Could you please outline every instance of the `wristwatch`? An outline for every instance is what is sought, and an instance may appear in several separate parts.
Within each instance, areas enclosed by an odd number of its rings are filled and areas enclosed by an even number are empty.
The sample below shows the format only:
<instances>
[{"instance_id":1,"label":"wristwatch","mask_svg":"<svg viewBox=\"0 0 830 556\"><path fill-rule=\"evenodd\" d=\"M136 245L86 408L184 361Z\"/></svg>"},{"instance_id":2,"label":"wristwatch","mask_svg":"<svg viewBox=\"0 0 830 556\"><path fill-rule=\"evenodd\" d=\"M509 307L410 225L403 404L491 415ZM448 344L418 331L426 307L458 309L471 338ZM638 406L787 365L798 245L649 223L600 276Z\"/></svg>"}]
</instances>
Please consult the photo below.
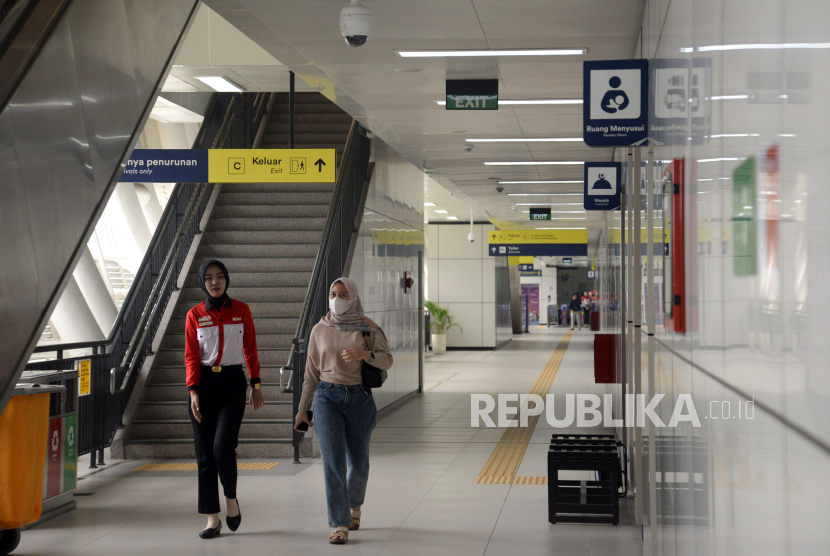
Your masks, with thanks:
<instances>
[{"instance_id":1,"label":"wristwatch","mask_svg":"<svg viewBox=\"0 0 830 556\"><path fill-rule=\"evenodd\" d=\"M261 389L261 383L257 383L253 385L253 387L254 389L259 390Z\"/></svg>"}]
</instances>

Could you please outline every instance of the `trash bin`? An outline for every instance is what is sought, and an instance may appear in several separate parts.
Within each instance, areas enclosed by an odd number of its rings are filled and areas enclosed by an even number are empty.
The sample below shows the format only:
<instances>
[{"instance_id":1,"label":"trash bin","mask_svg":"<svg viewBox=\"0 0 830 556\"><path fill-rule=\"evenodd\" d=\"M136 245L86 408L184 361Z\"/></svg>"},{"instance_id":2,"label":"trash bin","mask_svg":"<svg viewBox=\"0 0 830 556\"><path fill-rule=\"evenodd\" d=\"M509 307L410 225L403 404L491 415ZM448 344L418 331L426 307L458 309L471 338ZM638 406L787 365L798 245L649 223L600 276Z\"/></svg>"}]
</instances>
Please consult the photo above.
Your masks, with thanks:
<instances>
[{"instance_id":1,"label":"trash bin","mask_svg":"<svg viewBox=\"0 0 830 556\"><path fill-rule=\"evenodd\" d=\"M66 387L35 384L19 384L15 389L7 405L0 416L0 556L11 553L19 544L21 527L37 520L41 517L44 474L44 469L47 456L47 441L49 430L49 414L51 394L63 395Z\"/></svg>"}]
</instances>

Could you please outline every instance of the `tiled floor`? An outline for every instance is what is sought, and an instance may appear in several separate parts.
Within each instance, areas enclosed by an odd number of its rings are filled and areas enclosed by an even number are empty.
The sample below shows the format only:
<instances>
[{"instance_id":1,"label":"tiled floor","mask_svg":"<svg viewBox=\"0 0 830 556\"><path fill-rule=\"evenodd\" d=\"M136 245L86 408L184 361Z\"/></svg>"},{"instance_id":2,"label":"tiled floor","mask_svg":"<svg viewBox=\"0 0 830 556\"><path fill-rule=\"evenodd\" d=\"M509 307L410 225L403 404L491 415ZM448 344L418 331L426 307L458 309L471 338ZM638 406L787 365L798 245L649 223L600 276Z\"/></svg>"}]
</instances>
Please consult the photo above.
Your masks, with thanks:
<instances>
[{"instance_id":1,"label":"tiled floor","mask_svg":"<svg viewBox=\"0 0 830 556\"><path fill-rule=\"evenodd\" d=\"M285 459L272 471L240 471L238 495L244 520L238 533L225 532L218 538L207 542L197 536L205 521L196 512L195 471L131 471L148 461L110 462L105 468L80 480L79 491L95 494L77 498L78 509L24 533L16 554L49 556L236 554L247 556L302 556L332 553L369 555L516 556L630 556L643 554L640 526L634 525L629 501L624 501L621 526L604 525L548 524L546 487L531 485L475 485L475 480L503 433L502 429L470 428L470 393L528 393L564 334L564 330L535 330L496 352L449 352L442 357L428 356L424 375L426 392L380 420L373 436L370 482L362 519L363 529L352 533L347 546L329 546L322 473L319 459L296 465ZM603 390L592 383L591 332L575 331L551 390L555 394L579 391L602 394ZM518 471L519 476L544 476L549 426L541 419Z\"/></svg>"}]
</instances>

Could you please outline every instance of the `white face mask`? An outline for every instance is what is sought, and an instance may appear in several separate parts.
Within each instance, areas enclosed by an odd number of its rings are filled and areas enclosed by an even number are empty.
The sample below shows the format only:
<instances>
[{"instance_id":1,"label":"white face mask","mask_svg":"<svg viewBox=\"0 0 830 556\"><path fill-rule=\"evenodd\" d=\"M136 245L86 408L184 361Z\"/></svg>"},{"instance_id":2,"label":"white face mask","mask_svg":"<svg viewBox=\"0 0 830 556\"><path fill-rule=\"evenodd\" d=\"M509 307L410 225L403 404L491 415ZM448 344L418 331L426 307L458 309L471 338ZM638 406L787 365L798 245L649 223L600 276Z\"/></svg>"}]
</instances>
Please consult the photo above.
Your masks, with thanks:
<instances>
[{"instance_id":1,"label":"white face mask","mask_svg":"<svg viewBox=\"0 0 830 556\"><path fill-rule=\"evenodd\" d=\"M329 300L329 306L331 311L335 314L340 315L346 312L349 308L350 302L338 297Z\"/></svg>"}]
</instances>

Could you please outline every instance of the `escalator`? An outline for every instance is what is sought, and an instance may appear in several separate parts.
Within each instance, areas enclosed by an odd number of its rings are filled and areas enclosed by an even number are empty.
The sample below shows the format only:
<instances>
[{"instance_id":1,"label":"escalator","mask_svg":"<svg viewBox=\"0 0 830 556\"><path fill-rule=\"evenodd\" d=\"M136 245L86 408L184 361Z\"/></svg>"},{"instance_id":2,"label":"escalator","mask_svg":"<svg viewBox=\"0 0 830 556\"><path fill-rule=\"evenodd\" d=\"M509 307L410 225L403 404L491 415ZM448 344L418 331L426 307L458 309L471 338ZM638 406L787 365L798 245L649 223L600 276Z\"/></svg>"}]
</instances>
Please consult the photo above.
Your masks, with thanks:
<instances>
[{"instance_id":1,"label":"escalator","mask_svg":"<svg viewBox=\"0 0 830 556\"><path fill-rule=\"evenodd\" d=\"M127 158L147 118L200 2L196 0L20 0L0 5L0 88L0 208L0 303L0 412L4 407L17 380L23 370L120 175L120 164Z\"/></svg>"}]
</instances>

